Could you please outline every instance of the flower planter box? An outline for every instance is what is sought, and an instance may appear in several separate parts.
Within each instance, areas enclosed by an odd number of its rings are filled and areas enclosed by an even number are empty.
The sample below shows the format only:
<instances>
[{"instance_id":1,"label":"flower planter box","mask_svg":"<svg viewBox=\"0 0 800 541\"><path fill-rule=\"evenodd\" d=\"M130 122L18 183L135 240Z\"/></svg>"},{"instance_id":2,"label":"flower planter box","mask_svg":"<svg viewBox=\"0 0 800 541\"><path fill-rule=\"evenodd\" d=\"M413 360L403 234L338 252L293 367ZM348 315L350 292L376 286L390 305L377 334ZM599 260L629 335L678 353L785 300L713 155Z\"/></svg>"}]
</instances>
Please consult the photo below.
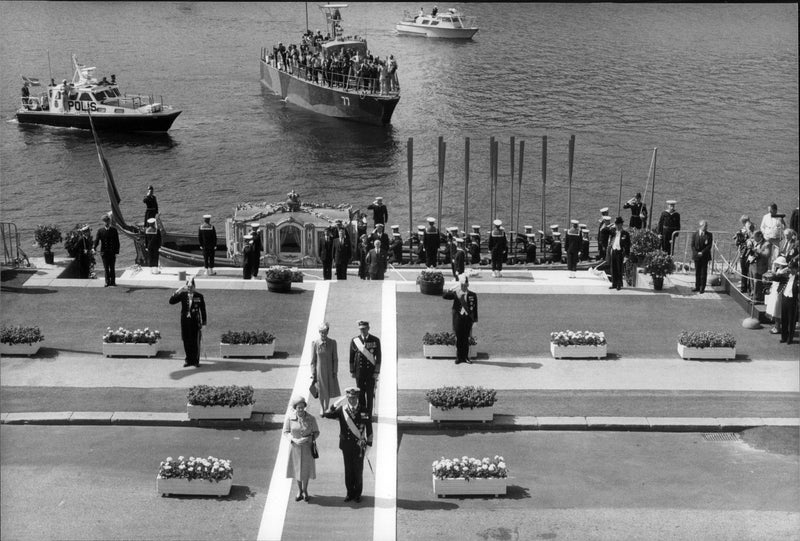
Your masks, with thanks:
<instances>
[{"instance_id":1,"label":"flower planter box","mask_svg":"<svg viewBox=\"0 0 800 541\"><path fill-rule=\"evenodd\" d=\"M107 357L113 356L130 357L155 357L158 353L158 342L152 344L142 343L108 343L104 342L102 348L103 355Z\"/></svg>"},{"instance_id":2,"label":"flower planter box","mask_svg":"<svg viewBox=\"0 0 800 541\"><path fill-rule=\"evenodd\" d=\"M430 295L437 295L441 296L443 294L444 282L435 283L431 282L422 281L418 283L419 287L419 291L423 294Z\"/></svg>"},{"instance_id":3,"label":"flower planter box","mask_svg":"<svg viewBox=\"0 0 800 541\"><path fill-rule=\"evenodd\" d=\"M429 414L432 421L437 422L447 421L466 422L493 422L494 406L471 408L460 408L442 409L429 403Z\"/></svg>"},{"instance_id":4,"label":"flower planter box","mask_svg":"<svg viewBox=\"0 0 800 541\"><path fill-rule=\"evenodd\" d=\"M456 345L423 345L423 355L427 358L456 358L457 354ZM475 358L477 355L476 346L470 346L468 354L469 358Z\"/></svg>"},{"instance_id":5,"label":"flower planter box","mask_svg":"<svg viewBox=\"0 0 800 541\"><path fill-rule=\"evenodd\" d=\"M227 496L230 492L232 485L232 478L217 481L213 480L172 478L167 479L157 476L157 493L163 495L175 494L192 495Z\"/></svg>"},{"instance_id":6,"label":"flower planter box","mask_svg":"<svg viewBox=\"0 0 800 541\"><path fill-rule=\"evenodd\" d=\"M678 343L677 348L678 354L684 359L720 359L733 360L736 356L736 347L711 347L703 348L689 347Z\"/></svg>"},{"instance_id":7,"label":"flower planter box","mask_svg":"<svg viewBox=\"0 0 800 541\"><path fill-rule=\"evenodd\" d=\"M266 279L268 291L281 293L290 292L292 283L291 280L272 280L268 278Z\"/></svg>"},{"instance_id":8,"label":"flower planter box","mask_svg":"<svg viewBox=\"0 0 800 541\"><path fill-rule=\"evenodd\" d=\"M565 358L594 358L601 359L607 357L607 344L595 346L591 345L575 345L563 346L557 345L551 342L550 347L552 356L556 359Z\"/></svg>"},{"instance_id":9,"label":"flower planter box","mask_svg":"<svg viewBox=\"0 0 800 541\"><path fill-rule=\"evenodd\" d=\"M507 492L508 478L451 478L439 479L432 474L433 484L433 491L438 497L458 495L484 495L495 496L506 495Z\"/></svg>"},{"instance_id":10,"label":"flower planter box","mask_svg":"<svg viewBox=\"0 0 800 541\"><path fill-rule=\"evenodd\" d=\"M248 419L252 416L253 405L229 407L227 406L200 406L187 403L187 413L189 419L234 419L243 420Z\"/></svg>"},{"instance_id":11,"label":"flower planter box","mask_svg":"<svg viewBox=\"0 0 800 541\"><path fill-rule=\"evenodd\" d=\"M0 343L0 354L5 355L30 356L36 354L41 346L41 342L35 342L31 344L21 343L23 344L18 344Z\"/></svg>"},{"instance_id":12,"label":"flower planter box","mask_svg":"<svg viewBox=\"0 0 800 541\"><path fill-rule=\"evenodd\" d=\"M228 344L220 343L220 357L224 358L229 357L262 357L267 358L273 356L275 351L275 339L270 344Z\"/></svg>"}]
</instances>

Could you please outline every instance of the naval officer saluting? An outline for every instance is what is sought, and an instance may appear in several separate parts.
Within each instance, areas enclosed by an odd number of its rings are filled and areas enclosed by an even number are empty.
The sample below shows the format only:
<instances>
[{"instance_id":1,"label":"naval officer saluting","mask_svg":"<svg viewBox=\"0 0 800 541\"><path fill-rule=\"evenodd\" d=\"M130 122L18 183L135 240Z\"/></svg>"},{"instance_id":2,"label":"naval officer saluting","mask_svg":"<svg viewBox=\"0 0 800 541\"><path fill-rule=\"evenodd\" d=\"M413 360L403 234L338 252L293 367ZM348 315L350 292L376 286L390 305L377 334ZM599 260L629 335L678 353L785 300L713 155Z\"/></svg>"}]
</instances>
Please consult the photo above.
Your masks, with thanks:
<instances>
[{"instance_id":1,"label":"naval officer saluting","mask_svg":"<svg viewBox=\"0 0 800 541\"><path fill-rule=\"evenodd\" d=\"M339 447L343 456L345 474L346 496L344 502L354 501L360 503L363 487L363 465L367 446L372 446L373 434L371 416L361 407L359 399L360 391L359 387L350 387L345 390L346 399L339 399L324 413L323 417L338 420L340 428Z\"/></svg>"}]
</instances>

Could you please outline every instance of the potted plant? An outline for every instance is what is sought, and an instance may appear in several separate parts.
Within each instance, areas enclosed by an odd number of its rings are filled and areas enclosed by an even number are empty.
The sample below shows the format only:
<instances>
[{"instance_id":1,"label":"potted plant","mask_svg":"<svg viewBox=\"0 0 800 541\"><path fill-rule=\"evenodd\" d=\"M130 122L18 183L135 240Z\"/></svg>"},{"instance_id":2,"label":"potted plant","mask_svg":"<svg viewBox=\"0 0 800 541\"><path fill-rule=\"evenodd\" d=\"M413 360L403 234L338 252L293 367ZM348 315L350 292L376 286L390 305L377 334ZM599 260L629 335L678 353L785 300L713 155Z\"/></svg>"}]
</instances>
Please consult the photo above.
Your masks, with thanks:
<instances>
[{"instance_id":1,"label":"potted plant","mask_svg":"<svg viewBox=\"0 0 800 541\"><path fill-rule=\"evenodd\" d=\"M449 421L474 421L487 422L493 420L493 406L496 401L496 390L480 387L471 386L459 387L446 386L426 391L426 398L429 403L429 415L434 422Z\"/></svg>"},{"instance_id":2,"label":"potted plant","mask_svg":"<svg viewBox=\"0 0 800 541\"><path fill-rule=\"evenodd\" d=\"M237 419L242 420L251 418L254 401L253 395L254 391L252 386L219 386L197 385L190 388L187 394L187 411L189 419Z\"/></svg>"},{"instance_id":3,"label":"potted plant","mask_svg":"<svg viewBox=\"0 0 800 541\"><path fill-rule=\"evenodd\" d=\"M162 495L175 494L223 496L230 494L233 472L231 461L210 456L206 458L178 456L177 461L170 456L161 462L157 478L157 493Z\"/></svg>"},{"instance_id":4,"label":"potted plant","mask_svg":"<svg viewBox=\"0 0 800 541\"><path fill-rule=\"evenodd\" d=\"M421 293L429 295L442 295L445 279L441 271L435 270L422 270L415 280L418 285Z\"/></svg>"},{"instance_id":5,"label":"potted plant","mask_svg":"<svg viewBox=\"0 0 800 541\"><path fill-rule=\"evenodd\" d=\"M103 354L108 357L113 356L136 357L152 357L157 356L159 349L159 341L161 337L159 330L152 330L147 327L143 329L130 330L120 327L115 330L108 326L103 338L103 344L102 348Z\"/></svg>"},{"instance_id":6,"label":"potted plant","mask_svg":"<svg viewBox=\"0 0 800 541\"><path fill-rule=\"evenodd\" d=\"M564 358L605 358L607 354L607 343L606 338L603 332L585 331L577 331L565 330L550 333L550 340L551 354L555 359Z\"/></svg>"},{"instance_id":7,"label":"potted plant","mask_svg":"<svg viewBox=\"0 0 800 541\"><path fill-rule=\"evenodd\" d=\"M44 250L44 255L45 263L50 264L54 264L54 255L51 249L52 246L59 243L63 240L61 231L56 225L38 225L34 233L36 244Z\"/></svg>"},{"instance_id":8,"label":"potted plant","mask_svg":"<svg viewBox=\"0 0 800 541\"><path fill-rule=\"evenodd\" d=\"M276 338L274 335L266 331L226 331L221 335L220 344L220 357L224 358L229 357L269 357L274 355Z\"/></svg>"},{"instance_id":9,"label":"potted plant","mask_svg":"<svg viewBox=\"0 0 800 541\"><path fill-rule=\"evenodd\" d=\"M655 290L662 290L665 276L672 273L674 269L674 263L672 257L665 251L660 249L649 252L644 259L644 272L650 275L653 281L653 286Z\"/></svg>"},{"instance_id":10,"label":"potted plant","mask_svg":"<svg viewBox=\"0 0 800 541\"><path fill-rule=\"evenodd\" d=\"M481 459L464 456L460 458L441 458L432 463L432 476L434 493L439 497L454 495L489 495L498 496L507 494L508 469L503 457L495 454L494 458L485 457Z\"/></svg>"},{"instance_id":11,"label":"potted plant","mask_svg":"<svg viewBox=\"0 0 800 541\"><path fill-rule=\"evenodd\" d=\"M452 332L440 332L434 333L426 332L423 337L423 355L427 358L432 358L436 357L445 358L457 358L456 341L456 335ZM476 357L475 347L477 343L476 339L472 336L468 339L470 344L468 356L472 358Z\"/></svg>"},{"instance_id":12,"label":"potted plant","mask_svg":"<svg viewBox=\"0 0 800 541\"><path fill-rule=\"evenodd\" d=\"M40 342L45 339L39 328L35 326L2 326L0 329L0 354L9 355L35 355L40 348Z\"/></svg>"},{"instance_id":13,"label":"potted plant","mask_svg":"<svg viewBox=\"0 0 800 541\"><path fill-rule=\"evenodd\" d=\"M731 360L736 358L736 339L730 331L720 332L705 330L682 330L678 338L677 350L682 359L726 359Z\"/></svg>"},{"instance_id":14,"label":"potted plant","mask_svg":"<svg viewBox=\"0 0 800 541\"><path fill-rule=\"evenodd\" d=\"M275 265L274 266L268 267L265 272L267 285L269 291L283 293L291 290L292 278L293 274L291 269L285 266Z\"/></svg>"},{"instance_id":15,"label":"potted plant","mask_svg":"<svg viewBox=\"0 0 800 541\"><path fill-rule=\"evenodd\" d=\"M644 228L642 229L632 229L631 234L630 262L634 267L633 271L630 275L631 286L635 286L638 273L638 267L642 266L648 253L661 249L661 240L658 234L651 230Z\"/></svg>"}]
</instances>

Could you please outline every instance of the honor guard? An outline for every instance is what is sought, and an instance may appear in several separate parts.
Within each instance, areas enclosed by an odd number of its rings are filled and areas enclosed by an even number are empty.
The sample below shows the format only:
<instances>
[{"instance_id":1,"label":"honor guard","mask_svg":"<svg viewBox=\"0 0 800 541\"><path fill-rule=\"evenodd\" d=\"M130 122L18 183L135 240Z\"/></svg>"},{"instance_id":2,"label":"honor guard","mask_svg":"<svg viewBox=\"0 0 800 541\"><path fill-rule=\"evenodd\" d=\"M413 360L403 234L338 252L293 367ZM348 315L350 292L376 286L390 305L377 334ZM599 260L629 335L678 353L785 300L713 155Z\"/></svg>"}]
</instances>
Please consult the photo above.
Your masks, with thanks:
<instances>
[{"instance_id":1,"label":"honor guard","mask_svg":"<svg viewBox=\"0 0 800 541\"><path fill-rule=\"evenodd\" d=\"M203 222L200 226L198 232L198 237L199 245L202 251L204 260L204 266L206 275L214 275L215 253L217 242L217 237L215 227L210 224L211 215L207 214L203 216Z\"/></svg>"},{"instance_id":2,"label":"honor guard","mask_svg":"<svg viewBox=\"0 0 800 541\"><path fill-rule=\"evenodd\" d=\"M453 257L453 267L454 279L458 279L459 275L465 274L464 273L466 265L467 255L464 246L465 238L458 236L454 238L454 243L456 246L456 250Z\"/></svg>"},{"instance_id":3,"label":"honor guard","mask_svg":"<svg viewBox=\"0 0 800 541\"><path fill-rule=\"evenodd\" d=\"M601 230L610 223L610 218L608 214L610 208L606 207L600 208L600 217L598 220L598 227L597 231L598 247L599 254L598 259L604 259L605 251L600 252L600 238ZM609 220L605 220L608 216Z\"/></svg>"},{"instance_id":4,"label":"honor guard","mask_svg":"<svg viewBox=\"0 0 800 541\"><path fill-rule=\"evenodd\" d=\"M473 231L470 235L470 242L468 250L470 257L470 264L475 265L480 264L481 260L480 245L480 233Z\"/></svg>"},{"instance_id":5,"label":"honor guard","mask_svg":"<svg viewBox=\"0 0 800 541\"><path fill-rule=\"evenodd\" d=\"M656 232L661 235L662 245L662 249L669 254L672 255L672 249L673 233L680 231L680 214L675 210L676 200L667 200L667 209L661 213Z\"/></svg>"},{"instance_id":6,"label":"honor guard","mask_svg":"<svg viewBox=\"0 0 800 541\"><path fill-rule=\"evenodd\" d=\"M151 184L147 190L146 194L143 201L146 207L144 222L146 225L150 218L155 218L158 213L158 206L157 199L153 192L154 192L154 188Z\"/></svg>"},{"instance_id":7,"label":"honor guard","mask_svg":"<svg viewBox=\"0 0 800 541\"><path fill-rule=\"evenodd\" d=\"M453 258L457 249L455 239L458 234L458 227L452 226L447 228L447 232L445 244L445 258L444 263L450 265L452 271L453 265Z\"/></svg>"},{"instance_id":8,"label":"honor guard","mask_svg":"<svg viewBox=\"0 0 800 541\"><path fill-rule=\"evenodd\" d=\"M603 217L602 222L598 231L598 235L597 239L598 243L598 260L603 262L606 258L606 254L609 240L613 230L610 216L607 215Z\"/></svg>"},{"instance_id":9,"label":"honor guard","mask_svg":"<svg viewBox=\"0 0 800 541\"><path fill-rule=\"evenodd\" d=\"M501 228L502 224L501 220L498 219L493 221L494 228L491 233L489 240L489 249L491 254L492 266L492 273L494 277L502 277L502 269L503 263L507 255L507 240L504 232Z\"/></svg>"},{"instance_id":10,"label":"honor guard","mask_svg":"<svg viewBox=\"0 0 800 541\"><path fill-rule=\"evenodd\" d=\"M562 263L562 251L561 234L559 231L555 231L552 233L553 237L549 252L550 256L550 262L558 264Z\"/></svg>"},{"instance_id":11,"label":"honor guard","mask_svg":"<svg viewBox=\"0 0 800 541\"><path fill-rule=\"evenodd\" d=\"M589 259L590 242L589 235L589 230L586 224L579 224L579 228L581 232L581 247L579 259L581 261L588 261Z\"/></svg>"},{"instance_id":12,"label":"honor guard","mask_svg":"<svg viewBox=\"0 0 800 541\"><path fill-rule=\"evenodd\" d=\"M536 264L536 251L537 251L535 238L535 234L531 232L532 233L525 233L526 245L525 244L526 263L531 264Z\"/></svg>"},{"instance_id":13,"label":"honor guard","mask_svg":"<svg viewBox=\"0 0 800 541\"><path fill-rule=\"evenodd\" d=\"M427 218L428 225L425 230L424 237L425 259L427 268L435 268L437 265L438 251L441 244L441 239L438 230L435 225L436 220L432 217Z\"/></svg>"},{"instance_id":14,"label":"honor guard","mask_svg":"<svg viewBox=\"0 0 800 541\"><path fill-rule=\"evenodd\" d=\"M252 276L257 279L258 274L263 244L261 235L259 231L260 223L258 222L252 222L251 225L252 230L251 232L253 249L252 260Z\"/></svg>"},{"instance_id":15,"label":"honor guard","mask_svg":"<svg viewBox=\"0 0 800 541\"><path fill-rule=\"evenodd\" d=\"M582 237L579 228L579 221L574 219L570 220L570 228L567 232L566 239L566 244L567 266L570 278L576 278L577 265L579 257Z\"/></svg>"},{"instance_id":16,"label":"honor guard","mask_svg":"<svg viewBox=\"0 0 800 541\"><path fill-rule=\"evenodd\" d=\"M399 231L393 231L392 238L390 242L391 260L393 264L398 265L403 265L403 240ZM392 226L394 230L394 228L400 226Z\"/></svg>"},{"instance_id":17,"label":"honor guard","mask_svg":"<svg viewBox=\"0 0 800 541\"><path fill-rule=\"evenodd\" d=\"M626 202L623 208L631 210L631 214L629 226L634 229L642 229L647 218L647 211L646 206L642 201L642 196L640 192L637 192L635 196Z\"/></svg>"},{"instance_id":18,"label":"honor guard","mask_svg":"<svg viewBox=\"0 0 800 541\"><path fill-rule=\"evenodd\" d=\"M425 227L424 225L418 225L414 240L417 244L417 264L425 264L425 251L424 247Z\"/></svg>"}]
</instances>

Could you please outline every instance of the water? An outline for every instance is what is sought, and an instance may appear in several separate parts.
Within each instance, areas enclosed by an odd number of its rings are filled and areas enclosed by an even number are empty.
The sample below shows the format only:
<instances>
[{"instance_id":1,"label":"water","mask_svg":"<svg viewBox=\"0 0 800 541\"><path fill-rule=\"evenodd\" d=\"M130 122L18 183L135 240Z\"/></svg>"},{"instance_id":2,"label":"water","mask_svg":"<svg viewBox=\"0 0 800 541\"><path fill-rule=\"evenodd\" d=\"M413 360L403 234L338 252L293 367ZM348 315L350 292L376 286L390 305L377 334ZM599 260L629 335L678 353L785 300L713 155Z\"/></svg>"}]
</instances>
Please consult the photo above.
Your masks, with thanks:
<instances>
[{"instance_id":1,"label":"water","mask_svg":"<svg viewBox=\"0 0 800 541\"><path fill-rule=\"evenodd\" d=\"M414 138L413 225L437 213L437 137L442 136L447 145L442 225L464 224L464 138L470 137L468 222L489 224L489 137L500 141L498 213L505 222L542 228L541 139L548 136L545 225L567 222L568 138L576 136L572 200L572 216L594 225L600 206L617 210L620 174L624 201L644 188L654 146L658 148L654 207L656 218L666 199L676 198L685 228L707 218L712 230L734 230L741 212L760 218L773 200L786 213L798 205L798 16L796 5L690 4L460 4L467 14L477 16L481 30L472 41L451 43L397 35L393 27L405 10L416 12L421 4L399 3L353 4L343 12L345 32L367 36L373 54L397 57L402 96L390 127L371 127L320 117L286 104L260 89L258 60L261 47L297 41L305 26L305 3L146 3L0 2L0 211L3 221L16 222L29 255L40 255L30 244L37 223L57 223L65 230L82 221L96 227L108 203L91 135L83 131L18 125L14 120L23 74L48 81L48 49L54 79L72 78L71 53L102 76L115 73L123 91L153 93L184 110L168 135L102 135L102 143L118 184L126 219L142 220L146 186L154 184L165 224L172 231L194 231L204 213L212 213L219 229L238 201L281 201L292 187L306 200L366 207L378 194L389 204L390 222L408 230L407 140ZM525 141L520 215L511 209L510 137L516 140L515 186L519 175L519 141ZM316 3L308 3L310 29L325 28ZM125 244L121 260L132 260L132 246Z\"/></svg>"}]
</instances>

